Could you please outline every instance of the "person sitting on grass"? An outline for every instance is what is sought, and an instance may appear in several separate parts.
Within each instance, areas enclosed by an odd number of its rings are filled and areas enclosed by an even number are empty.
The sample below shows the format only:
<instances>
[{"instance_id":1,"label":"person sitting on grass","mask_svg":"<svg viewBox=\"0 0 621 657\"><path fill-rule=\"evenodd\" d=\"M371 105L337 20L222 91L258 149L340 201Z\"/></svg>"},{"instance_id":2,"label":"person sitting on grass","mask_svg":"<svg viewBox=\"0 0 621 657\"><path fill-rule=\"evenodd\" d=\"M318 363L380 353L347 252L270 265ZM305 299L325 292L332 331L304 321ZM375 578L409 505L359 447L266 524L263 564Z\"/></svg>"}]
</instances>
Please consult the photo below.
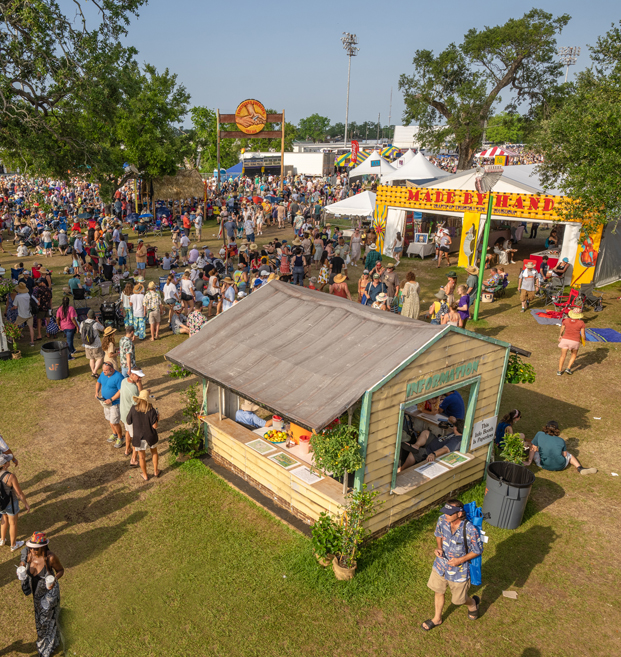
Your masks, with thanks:
<instances>
[{"instance_id":1,"label":"person sitting on grass","mask_svg":"<svg viewBox=\"0 0 621 657\"><path fill-rule=\"evenodd\" d=\"M563 470L570 464L577 468L578 472L582 475L598 473L596 468L584 468L580 463L577 458L566 451L566 443L560 436L559 424L555 421L549 421L542 430L537 433L533 439L528 460L523 464L527 466L534 461L536 465L545 470L554 471L559 471Z\"/></svg>"},{"instance_id":2,"label":"person sitting on grass","mask_svg":"<svg viewBox=\"0 0 621 657\"><path fill-rule=\"evenodd\" d=\"M186 317L182 313L183 308L181 304L178 303L173 306L173 313L170 324L173 334L177 335L182 333L190 335L190 330L186 324Z\"/></svg>"}]
</instances>

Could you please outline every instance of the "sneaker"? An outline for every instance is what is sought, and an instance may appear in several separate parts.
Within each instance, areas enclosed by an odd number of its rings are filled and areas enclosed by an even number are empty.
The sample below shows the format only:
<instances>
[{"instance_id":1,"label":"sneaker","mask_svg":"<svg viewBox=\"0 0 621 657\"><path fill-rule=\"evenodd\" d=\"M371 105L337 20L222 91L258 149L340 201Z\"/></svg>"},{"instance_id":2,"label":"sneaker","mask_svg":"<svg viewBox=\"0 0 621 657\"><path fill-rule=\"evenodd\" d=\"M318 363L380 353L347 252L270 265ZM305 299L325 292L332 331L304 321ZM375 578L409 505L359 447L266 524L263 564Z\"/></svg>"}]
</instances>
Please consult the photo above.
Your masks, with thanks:
<instances>
[{"instance_id":1,"label":"sneaker","mask_svg":"<svg viewBox=\"0 0 621 657\"><path fill-rule=\"evenodd\" d=\"M582 470L580 470L580 474L583 475L593 474L597 473L598 470L595 468L582 468Z\"/></svg>"},{"instance_id":2,"label":"sneaker","mask_svg":"<svg viewBox=\"0 0 621 657\"><path fill-rule=\"evenodd\" d=\"M115 435L117 434L113 434L108 437L107 442L112 443L118 440L118 437Z\"/></svg>"},{"instance_id":3,"label":"sneaker","mask_svg":"<svg viewBox=\"0 0 621 657\"><path fill-rule=\"evenodd\" d=\"M563 372L561 371L557 371L557 376L562 376Z\"/></svg>"},{"instance_id":4,"label":"sneaker","mask_svg":"<svg viewBox=\"0 0 621 657\"><path fill-rule=\"evenodd\" d=\"M0 546L4 546L6 543L5 539L0 539Z\"/></svg>"},{"instance_id":5,"label":"sneaker","mask_svg":"<svg viewBox=\"0 0 621 657\"><path fill-rule=\"evenodd\" d=\"M569 369L566 369L565 372L566 374L571 375L574 373Z\"/></svg>"},{"instance_id":6,"label":"sneaker","mask_svg":"<svg viewBox=\"0 0 621 657\"><path fill-rule=\"evenodd\" d=\"M75 360L75 359L71 354L68 358L69 361Z\"/></svg>"},{"instance_id":7,"label":"sneaker","mask_svg":"<svg viewBox=\"0 0 621 657\"><path fill-rule=\"evenodd\" d=\"M24 545L24 541L16 541L15 545L11 546L11 552L13 552L19 549Z\"/></svg>"},{"instance_id":8,"label":"sneaker","mask_svg":"<svg viewBox=\"0 0 621 657\"><path fill-rule=\"evenodd\" d=\"M526 308L522 307L521 310L522 313L526 312Z\"/></svg>"},{"instance_id":9,"label":"sneaker","mask_svg":"<svg viewBox=\"0 0 621 657\"><path fill-rule=\"evenodd\" d=\"M121 440L122 439L117 439L116 442L114 442L113 446L116 448L121 448L125 446L125 441Z\"/></svg>"}]
</instances>

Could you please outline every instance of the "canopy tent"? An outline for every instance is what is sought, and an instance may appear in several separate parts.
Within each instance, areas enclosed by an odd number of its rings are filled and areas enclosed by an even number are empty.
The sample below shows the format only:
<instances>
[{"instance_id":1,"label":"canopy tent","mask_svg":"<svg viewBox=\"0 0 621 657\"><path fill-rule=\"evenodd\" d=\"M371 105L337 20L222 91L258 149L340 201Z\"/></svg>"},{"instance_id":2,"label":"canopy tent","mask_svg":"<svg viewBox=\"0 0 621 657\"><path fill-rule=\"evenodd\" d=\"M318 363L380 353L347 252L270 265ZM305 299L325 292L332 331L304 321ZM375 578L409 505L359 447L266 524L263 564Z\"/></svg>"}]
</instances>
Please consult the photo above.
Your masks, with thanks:
<instances>
[{"instance_id":1,"label":"canopy tent","mask_svg":"<svg viewBox=\"0 0 621 657\"><path fill-rule=\"evenodd\" d=\"M415 157L415 153L410 147L406 152L399 156L392 162L392 166L398 169L406 164Z\"/></svg>"},{"instance_id":2,"label":"canopy tent","mask_svg":"<svg viewBox=\"0 0 621 657\"><path fill-rule=\"evenodd\" d=\"M236 178L242 175L243 169L243 163L239 162L230 168L226 170L224 174L226 178Z\"/></svg>"},{"instance_id":3,"label":"canopy tent","mask_svg":"<svg viewBox=\"0 0 621 657\"><path fill-rule=\"evenodd\" d=\"M357 216L368 217L372 216L375 208L376 200L376 193L367 191L351 197L349 197L325 207L325 212L337 216Z\"/></svg>"},{"instance_id":4,"label":"canopy tent","mask_svg":"<svg viewBox=\"0 0 621 657\"><path fill-rule=\"evenodd\" d=\"M349 172L349 177L351 178L364 175L382 175L394 172L395 168L391 165L389 161L382 157L378 151L374 150L368 158L360 165L356 167Z\"/></svg>"},{"instance_id":5,"label":"canopy tent","mask_svg":"<svg viewBox=\"0 0 621 657\"><path fill-rule=\"evenodd\" d=\"M351 158L351 151L338 156L335 160L335 166L351 166L350 160ZM364 149L358 152L357 157L357 164L361 163L374 151L369 148L368 149Z\"/></svg>"},{"instance_id":6,"label":"canopy tent","mask_svg":"<svg viewBox=\"0 0 621 657\"><path fill-rule=\"evenodd\" d=\"M497 147L493 147L477 154L476 157L489 158L499 156L507 156L511 157L519 155L517 153Z\"/></svg>"},{"instance_id":7,"label":"canopy tent","mask_svg":"<svg viewBox=\"0 0 621 657\"><path fill-rule=\"evenodd\" d=\"M398 156L401 151L397 148L391 145L387 145L381 152L381 155L386 158L394 158Z\"/></svg>"},{"instance_id":8,"label":"canopy tent","mask_svg":"<svg viewBox=\"0 0 621 657\"><path fill-rule=\"evenodd\" d=\"M420 152L415 155L406 163L394 172L382 176L382 184L393 181L409 180L418 184L422 184L452 175L446 171L434 165Z\"/></svg>"}]
</instances>

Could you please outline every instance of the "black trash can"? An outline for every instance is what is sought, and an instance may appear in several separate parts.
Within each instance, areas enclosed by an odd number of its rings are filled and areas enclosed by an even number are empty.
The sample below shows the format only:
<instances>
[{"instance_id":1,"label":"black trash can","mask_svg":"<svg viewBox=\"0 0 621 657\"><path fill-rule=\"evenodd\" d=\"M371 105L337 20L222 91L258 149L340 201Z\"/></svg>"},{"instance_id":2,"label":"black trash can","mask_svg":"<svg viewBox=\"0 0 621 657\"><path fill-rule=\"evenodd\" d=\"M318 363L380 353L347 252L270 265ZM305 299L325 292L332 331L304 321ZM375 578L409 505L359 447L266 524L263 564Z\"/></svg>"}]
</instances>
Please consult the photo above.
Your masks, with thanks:
<instances>
[{"instance_id":1,"label":"black trash can","mask_svg":"<svg viewBox=\"0 0 621 657\"><path fill-rule=\"evenodd\" d=\"M61 380L69 377L69 373L68 358L69 354L67 342L62 341L54 341L43 344L40 352L44 358L47 378L51 380Z\"/></svg>"},{"instance_id":2,"label":"black trash can","mask_svg":"<svg viewBox=\"0 0 621 657\"><path fill-rule=\"evenodd\" d=\"M515 529L520 526L526 505L535 477L533 473L525 467L507 462L491 462L488 467L488 475L482 511L484 515L489 514L487 522L496 527L506 529Z\"/></svg>"}]
</instances>

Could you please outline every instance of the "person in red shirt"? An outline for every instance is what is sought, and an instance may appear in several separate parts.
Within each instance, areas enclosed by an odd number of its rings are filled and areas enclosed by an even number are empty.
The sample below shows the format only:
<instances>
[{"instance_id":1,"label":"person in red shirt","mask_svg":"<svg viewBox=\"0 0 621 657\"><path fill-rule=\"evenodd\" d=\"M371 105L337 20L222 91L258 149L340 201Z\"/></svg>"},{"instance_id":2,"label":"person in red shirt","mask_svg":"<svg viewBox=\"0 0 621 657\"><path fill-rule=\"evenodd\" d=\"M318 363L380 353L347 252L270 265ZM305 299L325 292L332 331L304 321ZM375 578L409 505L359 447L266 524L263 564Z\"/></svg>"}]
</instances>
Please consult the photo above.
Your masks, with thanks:
<instances>
[{"instance_id":1,"label":"person in red shirt","mask_svg":"<svg viewBox=\"0 0 621 657\"><path fill-rule=\"evenodd\" d=\"M569 312L567 317L562 321L562 325L559 337L559 346L561 353L557 374L560 377L564 372L569 375L573 374L571 369L576 359L581 342L586 341L585 330L585 324L582 320L583 315L580 308L572 308ZM565 359L568 351L571 352L567 368L563 370Z\"/></svg>"},{"instance_id":2,"label":"person in red shirt","mask_svg":"<svg viewBox=\"0 0 621 657\"><path fill-rule=\"evenodd\" d=\"M183 225L186 236L188 236L189 237L191 226L190 218L189 217L186 212L183 216Z\"/></svg>"}]
</instances>

